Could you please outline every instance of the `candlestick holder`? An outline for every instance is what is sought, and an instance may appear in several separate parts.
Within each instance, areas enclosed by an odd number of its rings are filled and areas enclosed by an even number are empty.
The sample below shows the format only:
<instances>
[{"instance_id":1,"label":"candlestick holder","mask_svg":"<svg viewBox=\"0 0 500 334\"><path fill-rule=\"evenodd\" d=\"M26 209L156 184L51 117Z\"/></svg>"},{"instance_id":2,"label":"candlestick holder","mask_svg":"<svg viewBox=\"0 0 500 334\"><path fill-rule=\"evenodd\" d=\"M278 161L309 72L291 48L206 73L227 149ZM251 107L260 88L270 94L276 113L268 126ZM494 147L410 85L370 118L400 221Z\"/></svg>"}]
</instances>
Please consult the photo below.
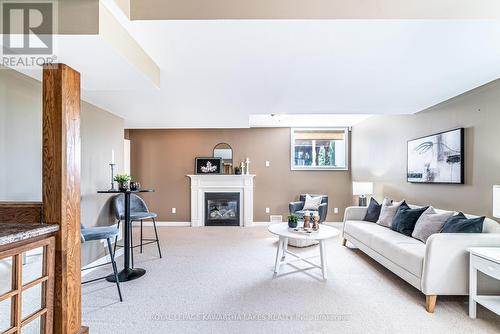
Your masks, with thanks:
<instances>
[{"instance_id":1,"label":"candlestick holder","mask_svg":"<svg viewBox=\"0 0 500 334\"><path fill-rule=\"evenodd\" d=\"M111 163L109 164L111 168L111 188L108 190L116 190L114 186L114 168L116 165L115 163Z\"/></svg>"}]
</instances>

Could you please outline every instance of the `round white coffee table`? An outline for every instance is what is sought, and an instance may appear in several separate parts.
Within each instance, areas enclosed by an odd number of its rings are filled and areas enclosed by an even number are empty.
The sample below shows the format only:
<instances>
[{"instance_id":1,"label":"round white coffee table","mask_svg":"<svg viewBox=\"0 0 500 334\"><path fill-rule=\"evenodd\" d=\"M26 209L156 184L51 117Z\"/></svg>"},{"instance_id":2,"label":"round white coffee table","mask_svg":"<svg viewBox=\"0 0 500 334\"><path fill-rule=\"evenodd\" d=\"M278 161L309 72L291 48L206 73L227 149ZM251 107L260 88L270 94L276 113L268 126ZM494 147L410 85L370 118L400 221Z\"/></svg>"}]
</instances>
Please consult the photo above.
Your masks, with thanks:
<instances>
[{"instance_id":1,"label":"round white coffee table","mask_svg":"<svg viewBox=\"0 0 500 334\"><path fill-rule=\"evenodd\" d=\"M340 233L338 229L322 224L319 230L308 234L294 231L288 227L288 223L276 223L268 226L269 233L279 236L275 264L275 274L278 274L281 265L286 263L286 254L290 255L300 260L322 270L323 279L327 279L326 245L325 241L336 236ZM311 240L319 240L321 265L318 265L292 252L288 251L288 239Z\"/></svg>"}]
</instances>

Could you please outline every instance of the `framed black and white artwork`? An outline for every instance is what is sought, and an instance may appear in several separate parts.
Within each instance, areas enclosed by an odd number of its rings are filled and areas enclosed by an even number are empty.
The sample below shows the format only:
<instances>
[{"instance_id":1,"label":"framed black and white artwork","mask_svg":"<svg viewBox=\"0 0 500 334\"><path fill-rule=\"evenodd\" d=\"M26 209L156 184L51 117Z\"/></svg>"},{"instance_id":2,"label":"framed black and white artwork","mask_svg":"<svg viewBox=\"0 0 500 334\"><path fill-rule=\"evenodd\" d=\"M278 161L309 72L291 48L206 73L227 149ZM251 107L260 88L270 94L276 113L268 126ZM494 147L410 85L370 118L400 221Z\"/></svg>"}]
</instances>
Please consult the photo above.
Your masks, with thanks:
<instances>
[{"instance_id":1,"label":"framed black and white artwork","mask_svg":"<svg viewBox=\"0 0 500 334\"><path fill-rule=\"evenodd\" d=\"M221 158L206 157L208 158L202 157L198 157L196 158L195 159L195 173L198 174L221 174L221 170L222 160Z\"/></svg>"},{"instance_id":2,"label":"framed black and white artwork","mask_svg":"<svg viewBox=\"0 0 500 334\"><path fill-rule=\"evenodd\" d=\"M464 184L464 127L408 141L407 146L407 181L413 183L461 184Z\"/></svg>"}]
</instances>

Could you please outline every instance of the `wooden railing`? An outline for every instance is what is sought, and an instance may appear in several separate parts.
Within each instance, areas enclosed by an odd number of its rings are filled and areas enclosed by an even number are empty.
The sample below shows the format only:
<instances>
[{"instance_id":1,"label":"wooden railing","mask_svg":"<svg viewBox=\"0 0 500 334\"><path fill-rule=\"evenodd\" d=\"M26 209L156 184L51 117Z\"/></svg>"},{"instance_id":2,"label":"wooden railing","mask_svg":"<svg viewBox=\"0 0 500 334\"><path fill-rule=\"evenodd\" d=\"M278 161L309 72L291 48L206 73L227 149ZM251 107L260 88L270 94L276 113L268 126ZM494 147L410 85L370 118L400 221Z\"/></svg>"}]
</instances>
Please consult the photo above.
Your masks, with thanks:
<instances>
[{"instance_id":1,"label":"wooden railing","mask_svg":"<svg viewBox=\"0 0 500 334\"><path fill-rule=\"evenodd\" d=\"M2 334L22 333L26 330L39 333L48 334L53 334L54 287L55 236L51 235L30 239L0 248L0 262L11 275L11 280L0 284L0 303L10 304L10 312L6 313L2 312L1 317L10 321L10 326L6 328L0 328ZM28 253L35 258L30 274L23 262ZM41 294L35 294L26 291L35 291L40 288ZM41 268L33 269L36 265Z\"/></svg>"},{"instance_id":2,"label":"wooden railing","mask_svg":"<svg viewBox=\"0 0 500 334\"><path fill-rule=\"evenodd\" d=\"M42 203L38 202L0 202L0 223L42 223Z\"/></svg>"}]
</instances>

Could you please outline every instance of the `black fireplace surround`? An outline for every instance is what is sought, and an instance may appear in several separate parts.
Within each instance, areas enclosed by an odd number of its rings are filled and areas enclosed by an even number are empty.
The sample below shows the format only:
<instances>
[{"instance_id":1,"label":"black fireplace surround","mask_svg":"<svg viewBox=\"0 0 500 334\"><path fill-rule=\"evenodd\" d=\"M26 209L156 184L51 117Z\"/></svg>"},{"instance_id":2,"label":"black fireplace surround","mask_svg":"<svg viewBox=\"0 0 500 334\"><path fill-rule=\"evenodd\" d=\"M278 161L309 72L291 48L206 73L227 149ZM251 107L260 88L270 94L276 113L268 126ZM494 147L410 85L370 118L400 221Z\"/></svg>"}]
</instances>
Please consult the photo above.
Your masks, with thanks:
<instances>
[{"instance_id":1,"label":"black fireplace surround","mask_svg":"<svg viewBox=\"0 0 500 334\"><path fill-rule=\"evenodd\" d=\"M240 193L236 192L226 193L215 192L211 193L206 191L205 196L205 226L240 226Z\"/></svg>"}]
</instances>

